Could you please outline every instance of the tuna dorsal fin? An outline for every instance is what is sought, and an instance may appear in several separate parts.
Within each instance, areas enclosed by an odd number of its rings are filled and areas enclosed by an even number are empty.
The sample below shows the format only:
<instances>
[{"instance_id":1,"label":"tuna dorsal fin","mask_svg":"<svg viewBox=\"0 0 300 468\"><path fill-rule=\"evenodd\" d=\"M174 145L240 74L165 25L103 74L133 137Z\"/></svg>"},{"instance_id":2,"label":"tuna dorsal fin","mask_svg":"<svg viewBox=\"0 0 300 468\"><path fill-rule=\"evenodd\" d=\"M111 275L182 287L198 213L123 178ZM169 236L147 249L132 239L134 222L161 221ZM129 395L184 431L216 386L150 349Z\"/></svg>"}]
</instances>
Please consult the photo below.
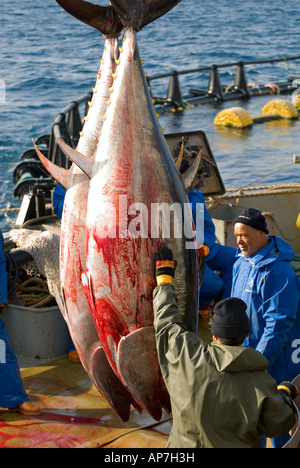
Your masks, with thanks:
<instances>
[{"instance_id":1,"label":"tuna dorsal fin","mask_svg":"<svg viewBox=\"0 0 300 468\"><path fill-rule=\"evenodd\" d=\"M117 13L109 6L105 7L96 5L83 0L56 0L58 4L70 14L81 21L98 30L106 37L118 37L122 30L123 26Z\"/></svg>"},{"instance_id":2,"label":"tuna dorsal fin","mask_svg":"<svg viewBox=\"0 0 300 468\"><path fill-rule=\"evenodd\" d=\"M32 139L34 147L39 158L41 162L45 168L53 177L56 180L67 190L68 190L72 176L72 169L67 170L58 166L54 164L45 157L38 148Z\"/></svg>"},{"instance_id":3,"label":"tuna dorsal fin","mask_svg":"<svg viewBox=\"0 0 300 468\"><path fill-rule=\"evenodd\" d=\"M148 24L154 21L165 14L179 3L182 0L111 0L111 5L119 15L124 26L131 26L138 31Z\"/></svg>"},{"instance_id":4,"label":"tuna dorsal fin","mask_svg":"<svg viewBox=\"0 0 300 468\"><path fill-rule=\"evenodd\" d=\"M69 146L69 145L65 143L62 139L58 137L57 140L62 150L90 179L92 176L93 158L90 158L85 156Z\"/></svg>"},{"instance_id":5,"label":"tuna dorsal fin","mask_svg":"<svg viewBox=\"0 0 300 468\"><path fill-rule=\"evenodd\" d=\"M187 194L188 194L192 186L197 174L202 158L202 149L200 149L198 154L195 160L191 166L182 175L182 179L185 190Z\"/></svg>"}]
</instances>

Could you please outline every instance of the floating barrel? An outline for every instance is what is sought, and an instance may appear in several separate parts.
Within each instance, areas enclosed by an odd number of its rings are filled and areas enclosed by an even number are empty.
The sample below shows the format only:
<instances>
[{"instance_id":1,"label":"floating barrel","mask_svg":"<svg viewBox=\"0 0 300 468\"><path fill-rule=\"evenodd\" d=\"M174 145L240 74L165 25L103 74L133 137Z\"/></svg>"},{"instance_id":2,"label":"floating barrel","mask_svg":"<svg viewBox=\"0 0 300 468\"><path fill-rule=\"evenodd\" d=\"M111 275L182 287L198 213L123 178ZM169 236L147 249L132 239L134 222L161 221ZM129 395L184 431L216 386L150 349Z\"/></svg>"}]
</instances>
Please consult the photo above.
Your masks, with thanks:
<instances>
[{"instance_id":1,"label":"floating barrel","mask_svg":"<svg viewBox=\"0 0 300 468\"><path fill-rule=\"evenodd\" d=\"M253 125L253 120L249 113L244 109L240 107L233 107L224 110L219 113L214 120L214 124L217 126L223 126L239 128L245 128Z\"/></svg>"},{"instance_id":2,"label":"floating barrel","mask_svg":"<svg viewBox=\"0 0 300 468\"><path fill-rule=\"evenodd\" d=\"M263 108L261 114L263 116L279 116L282 118L291 119L298 118L299 116L298 111L295 105L291 102L286 101L282 100L273 100L266 104Z\"/></svg>"}]
</instances>

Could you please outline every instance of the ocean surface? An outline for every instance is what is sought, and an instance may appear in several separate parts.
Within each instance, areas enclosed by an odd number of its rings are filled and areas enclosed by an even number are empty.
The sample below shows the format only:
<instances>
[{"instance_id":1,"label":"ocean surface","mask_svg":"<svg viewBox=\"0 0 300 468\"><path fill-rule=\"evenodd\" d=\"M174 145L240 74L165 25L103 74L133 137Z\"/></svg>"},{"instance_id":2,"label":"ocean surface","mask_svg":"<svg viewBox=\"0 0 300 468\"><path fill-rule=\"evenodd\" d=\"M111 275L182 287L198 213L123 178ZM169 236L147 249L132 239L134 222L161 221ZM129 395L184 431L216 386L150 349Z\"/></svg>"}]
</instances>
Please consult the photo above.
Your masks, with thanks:
<instances>
[{"instance_id":1,"label":"ocean surface","mask_svg":"<svg viewBox=\"0 0 300 468\"><path fill-rule=\"evenodd\" d=\"M31 140L50 133L51 125L56 115L71 101L90 91L95 83L104 44L104 39L100 33L70 16L53 0L1 0L0 23L0 210L20 206L20 201L13 198L14 183L12 179L14 170L22 153L32 146ZM275 2L224 0L209 2L202 0L184 0L165 16L144 28L138 35L141 56L144 61L144 69L150 76L175 70L183 70L242 60L248 61L300 55L300 0L289 1L279 0ZM244 107L253 116L259 115L264 104L277 95L196 107L177 114L165 114L160 117L161 126L168 132L202 130L206 132L211 148L220 170L226 187L238 188L292 162L293 155L300 153L299 122L278 121L255 125L250 130L216 129L213 124L214 118L220 110L236 105ZM247 67L248 82L262 84L284 80L291 76L300 76L300 61L283 61L275 64L253 65ZM300 169L300 165L290 167L266 178L263 183L287 183L299 181ZM183 95L191 88L206 87L208 82L208 71L202 74L184 75L180 80ZM157 96L167 95L168 80L152 81L152 93ZM0 213L0 229L7 231L16 214ZM222 84L230 85L234 82L235 67L223 71L221 75ZM93 4L108 5L108 0L92 0ZM291 96L281 96L286 100L291 100Z\"/></svg>"}]
</instances>

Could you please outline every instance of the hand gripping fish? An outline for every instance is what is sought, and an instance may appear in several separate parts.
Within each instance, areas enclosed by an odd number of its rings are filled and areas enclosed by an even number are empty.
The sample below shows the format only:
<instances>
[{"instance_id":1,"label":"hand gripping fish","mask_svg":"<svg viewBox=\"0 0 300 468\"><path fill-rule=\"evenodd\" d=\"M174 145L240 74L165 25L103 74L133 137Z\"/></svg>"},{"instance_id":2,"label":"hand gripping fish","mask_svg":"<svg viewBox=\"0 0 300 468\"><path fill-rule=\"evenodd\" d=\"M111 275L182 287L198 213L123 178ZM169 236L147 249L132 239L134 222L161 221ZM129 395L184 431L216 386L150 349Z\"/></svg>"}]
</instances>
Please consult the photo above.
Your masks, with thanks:
<instances>
[{"instance_id":1,"label":"hand gripping fish","mask_svg":"<svg viewBox=\"0 0 300 468\"><path fill-rule=\"evenodd\" d=\"M87 199L90 180L75 164L67 171L52 164L36 147L37 152L46 169L67 189L61 227L60 267L61 291L56 290L56 300L68 326L70 333L83 365L90 378L100 392L107 400L118 415L124 422L129 419L131 404L139 408L110 366L96 330L91 311L86 298L81 279L82 273L85 269L85 234ZM123 27L116 14L109 8L104 8L98 11L98 22L93 21L106 36L105 45L101 66L98 74L93 96L77 149L88 157L92 157L97 147L109 96L113 80L112 75L115 71L118 54L118 36ZM103 15L115 20L108 25L102 22ZM58 2L62 3L71 3L74 8L74 2Z\"/></svg>"},{"instance_id":2,"label":"hand gripping fish","mask_svg":"<svg viewBox=\"0 0 300 468\"><path fill-rule=\"evenodd\" d=\"M187 237L183 226L192 224L190 211L182 208L189 205L182 182L159 125L139 56L135 31L162 14L180 1L170 0L112 0L111 4L125 24L125 34L107 114L98 146L93 159L85 158L60 140L63 151L91 178L88 200L86 232L87 240L86 273L83 273L83 281L98 333L105 352L115 372L138 403L158 421L161 417L163 407L170 409L169 398L162 379L157 358L153 320L152 293L154 286L154 254L164 241L169 245L178 261L178 265L174 285L178 294L178 302L186 327L192 330L196 329L198 281L197 272L197 262L194 248L187 248ZM163 206L176 208L171 218L169 233L159 231L160 220L159 209Z\"/></svg>"}]
</instances>

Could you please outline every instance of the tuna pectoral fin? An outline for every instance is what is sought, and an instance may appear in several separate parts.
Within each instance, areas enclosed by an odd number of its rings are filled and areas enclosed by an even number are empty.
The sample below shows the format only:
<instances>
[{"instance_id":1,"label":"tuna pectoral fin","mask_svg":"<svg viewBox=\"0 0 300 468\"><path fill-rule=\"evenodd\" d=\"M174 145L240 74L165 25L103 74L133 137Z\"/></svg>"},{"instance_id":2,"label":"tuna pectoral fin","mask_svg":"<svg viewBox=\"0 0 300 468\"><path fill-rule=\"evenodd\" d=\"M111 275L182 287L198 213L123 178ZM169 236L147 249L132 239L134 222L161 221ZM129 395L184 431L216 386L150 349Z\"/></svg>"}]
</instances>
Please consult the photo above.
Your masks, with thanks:
<instances>
[{"instance_id":1,"label":"tuna pectoral fin","mask_svg":"<svg viewBox=\"0 0 300 468\"><path fill-rule=\"evenodd\" d=\"M112 7L116 10L125 26L131 26L138 30L142 29L143 27L161 17L178 4L182 0L111 0Z\"/></svg>"},{"instance_id":2,"label":"tuna pectoral fin","mask_svg":"<svg viewBox=\"0 0 300 468\"><path fill-rule=\"evenodd\" d=\"M56 180L67 190L68 190L71 177L72 177L72 169L67 170L60 167L54 164L45 157L38 148L32 139L34 147L39 158L41 162L45 168L53 177Z\"/></svg>"},{"instance_id":3,"label":"tuna pectoral fin","mask_svg":"<svg viewBox=\"0 0 300 468\"><path fill-rule=\"evenodd\" d=\"M81 21L95 28L107 37L117 37L123 29L123 26L116 12L109 6L105 7L96 5L82 0L56 0L58 4L70 14Z\"/></svg>"},{"instance_id":4,"label":"tuna pectoral fin","mask_svg":"<svg viewBox=\"0 0 300 468\"><path fill-rule=\"evenodd\" d=\"M92 379L95 385L102 395L105 397L116 413L124 422L128 421L130 414L130 408L131 404L140 410L129 393L125 388L112 369L107 358L102 346L97 346L97 348L93 351L90 362L91 368L90 370Z\"/></svg>"},{"instance_id":5,"label":"tuna pectoral fin","mask_svg":"<svg viewBox=\"0 0 300 468\"><path fill-rule=\"evenodd\" d=\"M118 370L129 391L148 413L156 420L160 420L162 415L162 407L165 407L167 411L170 411L170 403L169 396L163 383L159 366L155 342L154 327L145 327L137 330L121 339L118 349Z\"/></svg>"},{"instance_id":6,"label":"tuna pectoral fin","mask_svg":"<svg viewBox=\"0 0 300 468\"><path fill-rule=\"evenodd\" d=\"M68 326L68 317L65 300L63 296L62 292L60 292L56 284L53 287L55 298L56 301L62 315Z\"/></svg>"},{"instance_id":7,"label":"tuna pectoral fin","mask_svg":"<svg viewBox=\"0 0 300 468\"><path fill-rule=\"evenodd\" d=\"M62 139L58 137L57 139L62 151L80 168L90 179L92 175L93 158L90 158L85 156L69 146L69 145L65 143Z\"/></svg>"}]
</instances>

